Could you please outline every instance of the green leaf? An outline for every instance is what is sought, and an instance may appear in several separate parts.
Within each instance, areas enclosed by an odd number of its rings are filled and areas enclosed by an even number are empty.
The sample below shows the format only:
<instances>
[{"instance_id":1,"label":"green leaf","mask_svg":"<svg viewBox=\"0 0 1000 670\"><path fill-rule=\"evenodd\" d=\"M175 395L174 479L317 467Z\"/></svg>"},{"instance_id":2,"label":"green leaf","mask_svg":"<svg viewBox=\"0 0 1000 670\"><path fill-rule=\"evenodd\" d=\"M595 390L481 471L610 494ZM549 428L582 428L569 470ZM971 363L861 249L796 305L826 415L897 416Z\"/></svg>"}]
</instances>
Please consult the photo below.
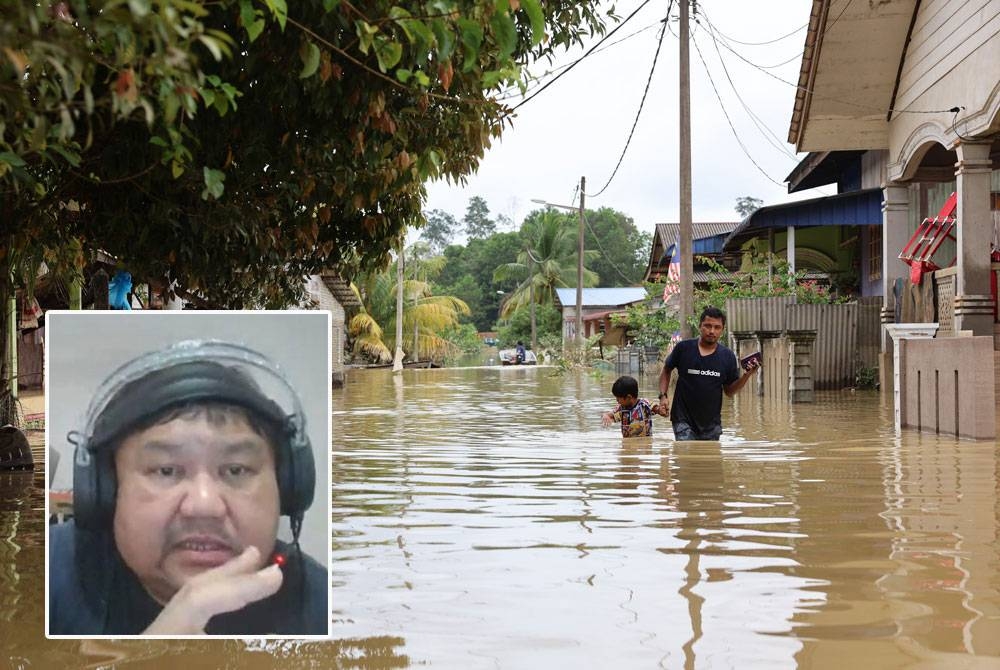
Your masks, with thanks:
<instances>
[{"instance_id":1,"label":"green leaf","mask_svg":"<svg viewBox=\"0 0 1000 670\"><path fill-rule=\"evenodd\" d=\"M435 20L431 22L431 27L437 42L439 60L443 62L450 58L454 50L455 42L455 36L447 23L441 20Z\"/></svg>"},{"instance_id":2,"label":"green leaf","mask_svg":"<svg viewBox=\"0 0 1000 670\"><path fill-rule=\"evenodd\" d=\"M457 22L459 29L463 46L464 64L463 71L468 72L476 65L478 60L479 50L483 40L483 27L477 22L469 19L461 18Z\"/></svg>"},{"instance_id":3,"label":"green leaf","mask_svg":"<svg viewBox=\"0 0 1000 670\"><path fill-rule=\"evenodd\" d=\"M221 61L223 54L219 43L214 39L206 35L200 35L197 39L207 47L216 61Z\"/></svg>"},{"instance_id":4,"label":"green leaf","mask_svg":"<svg viewBox=\"0 0 1000 670\"><path fill-rule=\"evenodd\" d=\"M205 187L201 194L202 200L208 200L209 196L217 200L224 194L224 188L225 174L220 170L216 170L205 166L203 169Z\"/></svg>"},{"instance_id":5,"label":"green leaf","mask_svg":"<svg viewBox=\"0 0 1000 670\"><path fill-rule=\"evenodd\" d=\"M262 19L257 19L245 25L248 36L251 42L255 41L263 31L265 26L265 21Z\"/></svg>"},{"instance_id":6,"label":"green leaf","mask_svg":"<svg viewBox=\"0 0 1000 670\"><path fill-rule=\"evenodd\" d=\"M81 160L78 153L70 151L61 145L53 144L50 149L64 158L68 163L74 167L79 167Z\"/></svg>"},{"instance_id":7,"label":"green leaf","mask_svg":"<svg viewBox=\"0 0 1000 670\"><path fill-rule=\"evenodd\" d=\"M414 73L414 77L419 84L424 87L428 87L430 84L430 80L428 76L424 71L419 70Z\"/></svg>"},{"instance_id":8,"label":"green leaf","mask_svg":"<svg viewBox=\"0 0 1000 670\"><path fill-rule=\"evenodd\" d=\"M184 170L182 164L175 160L171 165L171 173L174 179L179 178L183 174Z\"/></svg>"},{"instance_id":9,"label":"green leaf","mask_svg":"<svg viewBox=\"0 0 1000 670\"><path fill-rule=\"evenodd\" d=\"M13 167L24 167L26 164L22 158L16 154L11 152L0 152L0 161L2 161Z\"/></svg>"},{"instance_id":10,"label":"green leaf","mask_svg":"<svg viewBox=\"0 0 1000 670\"><path fill-rule=\"evenodd\" d=\"M320 61L320 50L316 44L311 41L307 40L300 44L299 55L303 62L303 68L299 75L300 79L308 78L317 72Z\"/></svg>"},{"instance_id":11,"label":"green leaf","mask_svg":"<svg viewBox=\"0 0 1000 670\"><path fill-rule=\"evenodd\" d=\"M143 18L151 11L151 4L150 0L129 0L128 3L131 13L138 18Z\"/></svg>"},{"instance_id":12,"label":"green leaf","mask_svg":"<svg viewBox=\"0 0 1000 670\"><path fill-rule=\"evenodd\" d=\"M485 89L489 89L495 86L504 76L504 72L497 70L495 71L487 71L483 73L482 86Z\"/></svg>"},{"instance_id":13,"label":"green leaf","mask_svg":"<svg viewBox=\"0 0 1000 670\"><path fill-rule=\"evenodd\" d=\"M405 20L413 18L409 11L399 6L394 6L389 10L388 17L397 23L401 27L409 41L413 42L413 34L408 24L413 22Z\"/></svg>"},{"instance_id":14,"label":"green leaf","mask_svg":"<svg viewBox=\"0 0 1000 670\"><path fill-rule=\"evenodd\" d=\"M399 63L402 56L402 45L383 36L379 35L374 39L374 47L380 70L384 73Z\"/></svg>"},{"instance_id":15,"label":"green leaf","mask_svg":"<svg viewBox=\"0 0 1000 670\"><path fill-rule=\"evenodd\" d=\"M490 24L500 51L501 59L506 60L510 57L517 45L517 36L515 24L510 15L506 12L495 12L490 19Z\"/></svg>"},{"instance_id":16,"label":"green leaf","mask_svg":"<svg viewBox=\"0 0 1000 670\"><path fill-rule=\"evenodd\" d=\"M359 39L358 47L362 54L367 55L370 48L373 42L374 37L378 30L378 26L373 26L362 20L355 21L356 30L356 34Z\"/></svg>"},{"instance_id":17,"label":"green leaf","mask_svg":"<svg viewBox=\"0 0 1000 670\"><path fill-rule=\"evenodd\" d=\"M530 21L532 32L532 46L538 45L541 41L544 35L544 14L539 0L521 0L521 6L528 15Z\"/></svg>"},{"instance_id":18,"label":"green leaf","mask_svg":"<svg viewBox=\"0 0 1000 670\"><path fill-rule=\"evenodd\" d=\"M340 4L340 0L324 0L323 4L326 11L330 12L337 8Z\"/></svg>"},{"instance_id":19,"label":"green leaf","mask_svg":"<svg viewBox=\"0 0 1000 670\"><path fill-rule=\"evenodd\" d=\"M413 73L408 69L402 68L398 68L395 73L396 77L399 81L403 83L407 83L412 76Z\"/></svg>"},{"instance_id":20,"label":"green leaf","mask_svg":"<svg viewBox=\"0 0 1000 670\"><path fill-rule=\"evenodd\" d=\"M287 19L287 7L286 0L265 0L267 5L277 20L282 31L284 31Z\"/></svg>"}]
</instances>

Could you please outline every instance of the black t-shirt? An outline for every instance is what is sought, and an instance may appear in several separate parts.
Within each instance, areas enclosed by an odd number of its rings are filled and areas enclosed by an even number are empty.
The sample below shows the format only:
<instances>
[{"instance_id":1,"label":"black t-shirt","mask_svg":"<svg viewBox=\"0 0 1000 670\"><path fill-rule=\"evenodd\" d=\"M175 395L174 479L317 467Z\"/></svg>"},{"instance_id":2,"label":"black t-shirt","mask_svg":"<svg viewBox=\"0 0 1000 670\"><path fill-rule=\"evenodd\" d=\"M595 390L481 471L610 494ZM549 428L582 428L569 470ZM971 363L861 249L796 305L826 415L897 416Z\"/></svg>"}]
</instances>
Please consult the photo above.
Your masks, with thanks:
<instances>
[{"instance_id":1,"label":"black t-shirt","mask_svg":"<svg viewBox=\"0 0 1000 670\"><path fill-rule=\"evenodd\" d=\"M665 361L665 367L677 370L678 379L671 405L670 420L675 423L683 422L700 432L711 426L721 423L721 412L723 388L736 381L740 375L735 354L722 344L717 344L715 351L707 356L701 356L697 338L680 341L673 349Z\"/></svg>"},{"instance_id":2,"label":"black t-shirt","mask_svg":"<svg viewBox=\"0 0 1000 670\"><path fill-rule=\"evenodd\" d=\"M49 633L58 635L138 635L150 625L163 608L145 592L133 573L124 564L107 533L96 533L76 529L73 520L49 528ZM326 568L307 555L294 552L292 547L279 541L275 548L288 557L281 589L272 596L248 605L239 611L217 615L206 626L207 635L326 635L329 615L327 603L329 586Z\"/></svg>"}]
</instances>

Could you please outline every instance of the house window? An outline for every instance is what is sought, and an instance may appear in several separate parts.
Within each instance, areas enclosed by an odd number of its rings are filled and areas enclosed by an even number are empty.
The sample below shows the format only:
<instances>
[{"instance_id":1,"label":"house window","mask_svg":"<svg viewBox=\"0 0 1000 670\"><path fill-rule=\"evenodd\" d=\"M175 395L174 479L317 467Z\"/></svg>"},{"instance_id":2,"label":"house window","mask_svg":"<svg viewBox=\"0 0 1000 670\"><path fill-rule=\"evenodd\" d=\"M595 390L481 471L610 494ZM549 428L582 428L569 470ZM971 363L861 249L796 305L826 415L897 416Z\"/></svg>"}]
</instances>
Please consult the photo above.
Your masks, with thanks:
<instances>
[{"instance_id":1,"label":"house window","mask_svg":"<svg viewBox=\"0 0 1000 670\"><path fill-rule=\"evenodd\" d=\"M881 279L882 275L882 258L883 254L882 243L882 226L872 226L869 228L868 281L873 281Z\"/></svg>"}]
</instances>

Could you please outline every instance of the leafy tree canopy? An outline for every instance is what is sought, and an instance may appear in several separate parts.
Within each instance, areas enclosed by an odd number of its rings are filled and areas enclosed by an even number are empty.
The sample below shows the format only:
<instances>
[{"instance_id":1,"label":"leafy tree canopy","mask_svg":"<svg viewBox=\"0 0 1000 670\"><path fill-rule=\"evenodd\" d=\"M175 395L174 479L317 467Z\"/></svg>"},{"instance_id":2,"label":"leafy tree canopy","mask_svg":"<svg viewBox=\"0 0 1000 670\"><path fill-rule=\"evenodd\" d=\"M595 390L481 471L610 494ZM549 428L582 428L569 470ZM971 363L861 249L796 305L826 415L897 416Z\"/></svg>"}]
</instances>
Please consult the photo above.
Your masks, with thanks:
<instances>
[{"instance_id":1,"label":"leafy tree canopy","mask_svg":"<svg viewBox=\"0 0 1000 670\"><path fill-rule=\"evenodd\" d=\"M760 208L763 204L763 200L750 196L744 196L736 199L735 209L739 214L741 218L745 218Z\"/></svg>"},{"instance_id":2,"label":"leafy tree canopy","mask_svg":"<svg viewBox=\"0 0 1000 670\"><path fill-rule=\"evenodd\" d=\"M5 222L0 250L58 250L78 241L84 249L105 249L136 275L220 306L283 305L300 297L302 275L333 265L348 268L384 266L409 225L419 224L424 181L435 177L461 181L473 170L512 112L496 98L504 86L527 81L523 65L605 29L596 2L449 0L350 3L336 0L221 0L212 4L74 0L68 2L6 3L0 6L0 196L0 220Z\"/></svg>"},{"instance_id":3,"label":"leafy tree canopy","mask_svg":"<svg viewBox=\"0 0 1000 670\"><path fill-rule=\"evenodd\" d=\"M480 301L472 313L477 329L481 331L491 331L496 321L501 301L505 297L496 291L510 292L517 286L517 281L493 282L493 272L499 262L514 261L521 247L521 243L518 233L510 232L495 234L485 239L470 240L466 246L452 245L446 248L444 254L446 263L437 279L437 292L456 296L465 299L471 297L466 288L470 286L465 278L471 278L472 285L479 287Z\"/></svg>"},{"instance_id":4,"label":"leafy tree canopy","mask_svg":"<svg viewBox=\"0 0 1000 670\"><path fill-rule=\"evenodd\" d=\"M642 281L647 267L652 241L651 233L640 231L629 216L612 208L604 207L595 211L586 209L585 249L597 249L599 255L586 266L599 275L599 285L607 287L639 285Z\"/></svg>"},{"instance_id":5,"label":"leafy tree canopy","mask_svg":"<svg viewBox=\"0 0 1000 670\"><path fill-rule=\"evenodd\" d=\"M425 213L426 224L421 231L421 239L428 243L432 250L436 252L441 252L452 242L458 223L450 213L437 209Z\"/></svg>"},{"instance_id":6,"label":"leafy tree canopy","mask_svg":"<svg viewBox=\"0 0 1000 670\"><path fill-rule=\"evenodd\" d=\"M497 229L496 224L489 216L489 208L485 200L478 196L473 196L469 201L463 221L465 228L465 232L469 239L483 239L488 237L495 233Z\"/></svg>"},{"instance_id":7,"label":"leafy tree canopy","mask_svg":"<svg viewBox=\"0 0 1000 670\"><path fill-rule=\"evenodd\" d=\"M513 347L519 340L527 344L531 342L530 314L527 307L522 307L511 314L509 319L504 322L498 329L499 348ZM553 304L537 305L536 312L536 320L537 336L539 340L550 341L560 341L562 334L562 313Z\"/></svg>"}]
</instances>

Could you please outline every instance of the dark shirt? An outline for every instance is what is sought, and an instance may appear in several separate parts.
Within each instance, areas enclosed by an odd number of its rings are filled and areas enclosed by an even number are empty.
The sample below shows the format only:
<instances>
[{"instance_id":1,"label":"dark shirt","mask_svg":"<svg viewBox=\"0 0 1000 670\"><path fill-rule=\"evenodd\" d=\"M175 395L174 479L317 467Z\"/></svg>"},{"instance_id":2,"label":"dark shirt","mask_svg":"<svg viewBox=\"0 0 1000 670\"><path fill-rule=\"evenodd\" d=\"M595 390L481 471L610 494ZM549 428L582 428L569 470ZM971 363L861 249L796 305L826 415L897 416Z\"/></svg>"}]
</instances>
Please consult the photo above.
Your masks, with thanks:
<instances>
[{"instance_id":1,"label":"dark shirt","mask_svg":"<svg viewBox=\"0 0 1000 670\"><path fill-rule=\"evenodd\" d=\"M678 342L665 361L665 367L678 371L678 379L671 405L670 420L675 423L683 422L688 424L698 432L703 432L709 427L720 424L723 388L738 380L740 375L735 354L722 344L717 344L715 351L707 356L701 356L698 345L699 337Z\"/></svg>"},{"instance_id":2,"label":"dark shirt","mask_svg":"<svg viewBox=\"0 0 1000 670\"><path fill-rule=\"evenodd\" d=\"M78 530L72 521L49 527L49 633L53 635L140 635L160 613L162 606L149 596L132 571L124 565L108 533L96 533ZM308 555L296 553L290 545L278 542L275 549L290 558L285 566L282 586L276 594L251 604L238 611L221 614L210 619L205 632L210 635L328 635L328 578L326 569Z\"/></svg>"}]
</instances>

